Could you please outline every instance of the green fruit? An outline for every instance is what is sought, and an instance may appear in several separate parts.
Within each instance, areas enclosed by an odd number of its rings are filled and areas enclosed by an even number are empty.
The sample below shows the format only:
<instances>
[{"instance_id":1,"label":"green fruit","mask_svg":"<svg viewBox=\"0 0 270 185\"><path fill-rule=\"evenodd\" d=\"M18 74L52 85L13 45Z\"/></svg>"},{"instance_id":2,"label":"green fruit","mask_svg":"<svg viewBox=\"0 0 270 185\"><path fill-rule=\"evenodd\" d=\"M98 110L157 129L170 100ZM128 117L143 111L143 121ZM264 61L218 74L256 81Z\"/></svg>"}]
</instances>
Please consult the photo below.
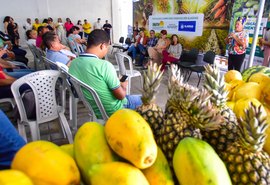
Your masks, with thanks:
<instances>
[{"instance_id":1,"label":"green fruit","mask_svg":"<svg viewBox=\"0 0 270 185\"><path fill-rule=\"evenodd\" d=\"M178 145L175 151L173 158L173 167L178 180L181 185L199 185L197 184L204 185L232 185L231 180L227 170L223 162L222 161L210 145L204 141L195 138L187 137L182 140Z\"/></svg>"},{"instance_id":2,"label":"green fruit","mask_svg":"<svg viewBox=\"0 0 270 185\"><path fill-rule=\"evenodd\" d=\"M64 144L66 145L61 145L60 147L63 151L69 155L74 159L74 145L72 144Z\"/></svg>"},{"instance_id":3,"label":"green fruit","mask_svg":"<svg viewBox=\"0 0 270 185\"><path fill-rule=\"evenodd\" d=\"M242 74L243 81L246 81L247 82L252 75L256 73L260 73L258 72L265 74L270 77L270 68L263 66L254 66L252 67L251 67L243 71Z\"/></svg>"}]
</instances>

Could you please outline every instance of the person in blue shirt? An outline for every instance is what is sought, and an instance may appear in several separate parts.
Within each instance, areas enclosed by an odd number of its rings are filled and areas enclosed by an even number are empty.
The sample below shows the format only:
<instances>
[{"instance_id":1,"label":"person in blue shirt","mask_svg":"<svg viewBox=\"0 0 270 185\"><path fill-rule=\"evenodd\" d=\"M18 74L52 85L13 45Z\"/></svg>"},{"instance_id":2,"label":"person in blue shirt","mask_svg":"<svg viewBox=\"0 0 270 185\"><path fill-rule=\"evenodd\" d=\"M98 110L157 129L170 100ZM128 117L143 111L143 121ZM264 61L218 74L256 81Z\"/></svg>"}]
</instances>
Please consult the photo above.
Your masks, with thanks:
<instances>
[{"instance_id":1,"label":"person in blue shirt","mask_svg":"<svg viewBox=\"0 0 270 185\"><path fill-rule=\"evenodd\" d=\"M5 169L9 169L11 165L11 163L14 157L18 150L26 144L26 143L23 138L19 135L17 131L13 125L2 110L0 108L0 170Z\"/></svg>"}]
</instances>

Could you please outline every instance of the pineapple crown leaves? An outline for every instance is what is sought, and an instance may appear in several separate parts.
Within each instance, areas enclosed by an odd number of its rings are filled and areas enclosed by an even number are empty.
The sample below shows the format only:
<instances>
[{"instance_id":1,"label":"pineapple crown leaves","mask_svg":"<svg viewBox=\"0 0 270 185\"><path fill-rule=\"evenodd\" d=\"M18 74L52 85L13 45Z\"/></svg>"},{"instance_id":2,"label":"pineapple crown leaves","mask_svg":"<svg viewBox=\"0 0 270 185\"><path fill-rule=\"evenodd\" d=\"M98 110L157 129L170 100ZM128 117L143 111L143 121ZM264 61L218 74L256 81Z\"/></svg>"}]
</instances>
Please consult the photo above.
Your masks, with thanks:
<instances>
[{"instance_id":1,"label":"pineapple crown leaves","mask_svg":"<svg viewBox=\"0 0 270 185\"><path fill-rule=\"evenodd\" d=\"M150 103L155 101L155 95L157 94L160 83L162 79L163 73L164 72L160 70L162 65L158 66L157 65L155 62L153 65L151 61L147 71L144 71L143 76L143 85L142 100L143 104L150 104Z\"/></svg>"},{"instance_id":2,"label":"pineapple crown leaves","mask_svg":"<svg viewBox=\"0 0 270 185\"><path fill-rule=\"evenodd\" d=\"M253 152L261 151L265 142L266 136L265 132L268 126L265 115L263 115L262 106L256 107L252 102L249 106L249 108L245 110L245 117L239 119L238 129L239 131L239 141L242 145L245 148Z\"/></svg>"},{"instance_id":3,"label":"pineapple crown leaves","mask_svg":"<svg viewBox=\"0 0 270 185\"><path fill-rule=\"evenodd\" d=\"M176 66L178 65L172 64L169 71L169 75L168 88L168 92L171 96L172 92L172 88L173 88L178 85L183 83L183 76L181 74L180 69Z\"/></svg>"},{"instance_id":4,"label":"pineapple crown leaves","mask_svg":"<svg viewBox=\"0 0 270 185\"><path fill-rule=\"evenodd\" d=\"M206 89L203 89L199 90L199 89L194 87L187 84L181 84L178 88L174 88L172 94L172 95L169 99L167 104L170 104L172 109L170 112L176 111L180 111L185 113L190 119L190 123L188 124L192 124L197 128L202 129L207 131L210 130L215 130L219 128L221 123L225 120L224 119L220 114L218 110L214 107L210 100L211 95L210 95Z\"/></svg>"},{"instance_id":5,"label":"pineapple crown leaves","mask_svg":"<svg viewBox=\"0 0 270 185\"><path fill-rule=\"evenodd\" d=\"M204 72L205 80L204 87L212 94L211 101L214 102L215 105L220 108L225 108L227 99L227 96L229 92L225 89L225 83L224 78L221 74L220 76L220 71L218 67L216 65L210 66L212 65L206 65L205 68L205 74Z\"/></svg>"}]
</instances>

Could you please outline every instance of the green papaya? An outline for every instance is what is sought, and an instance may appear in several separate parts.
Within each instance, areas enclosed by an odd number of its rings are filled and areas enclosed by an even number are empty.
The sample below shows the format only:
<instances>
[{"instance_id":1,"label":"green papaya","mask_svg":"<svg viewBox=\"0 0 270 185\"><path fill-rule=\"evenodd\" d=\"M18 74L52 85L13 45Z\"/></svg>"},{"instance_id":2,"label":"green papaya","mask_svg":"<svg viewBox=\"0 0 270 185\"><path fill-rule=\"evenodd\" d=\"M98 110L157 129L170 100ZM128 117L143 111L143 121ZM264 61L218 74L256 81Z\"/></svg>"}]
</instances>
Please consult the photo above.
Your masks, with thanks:
<instances>
[{"instance_id":1,"label":"green papaya","mask_svg":"<svg viewBox=\"0 0 270 185\"><path fill-rule=\"evenodd\" d=\"M173 166L176 176L178 180L181 185L199 185L197 184L204 185L232 185L231 180L225 165L214 150L209 144L204 141L194 138L188 137L182 140L181 140L176 149L173 158Z\"/></svg>"}]
</instances>

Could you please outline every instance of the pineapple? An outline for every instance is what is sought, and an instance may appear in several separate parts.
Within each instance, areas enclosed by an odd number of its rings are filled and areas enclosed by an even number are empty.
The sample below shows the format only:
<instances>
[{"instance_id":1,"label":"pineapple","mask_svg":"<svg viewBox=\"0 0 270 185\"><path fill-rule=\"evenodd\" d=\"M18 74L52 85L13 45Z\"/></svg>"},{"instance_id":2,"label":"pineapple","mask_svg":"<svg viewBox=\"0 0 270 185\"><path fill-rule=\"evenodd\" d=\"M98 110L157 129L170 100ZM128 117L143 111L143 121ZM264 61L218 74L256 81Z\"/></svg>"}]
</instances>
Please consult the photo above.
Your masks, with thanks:
<instances>
[{"instance_id":1,"label":"pineapple","mask_svg":"<svg viewBox=\"0 0 270 185\"><path fill-rule=\"evenodd\" d=\"M176 147L181 139L185 137L190 137L201 138L200 128L204 128L206 130L216 129L223 120L222 118L212 105L210 101L210 94L205 90L200 90L187 84L183 84L181 81L181 78L177 78L177 75L172 75L176 78L171 78L170 96L167 102L166 106L165 117L163 125L160 132L160 136L158 140L158 143L164 152L170 164Z\"/></svg>"},{"instance_id":2,"label":"pineapple","mask_svg":"<svg viewBox=\"0 0 270 185\"><path fill-rule=\"evenodd\" d=\"M156 95L162 79L163 71L160 70L161 66L161 64L158 68L156 63L153 64L151 62L150 64L147 71L144 71L143 77L144 77L143 83L142 102L143 103L141 106L137 108L137 112L147 121L151 128L156 139L159 134L160 129L162 124L163 124L163 115L164 115L163 111L155 102Z\"/></svg>"},{"instance_id":3,"label":"pineapple","mask_svg":"<svg viewBox=\"0 0 270 185\"><path fill-rule=\"evenodd\" d=\"M209 143L215 149L218 154L226 150L227 146L228 146L232 143L237 140L238 135L237 134L237 119L234 113L226 104L227 96L228 92L225 89L225 84L223 76L220 76L220 74L219 69L215 66L211 67L213 66L208 65L207 67L206 65L205 82L204 87L212 94L211 98L211 102L216 105L216 106L225 120L217 130L206 131L202 130L203 139Z\"/></svg>"},{"instance_id":4,"label":"pineapple","mask_svg":"<svg viewBox=\"0 0 270 185\"><path fill-rule=\"evenodd\" d=\"M262 149L266 139L265 131L267 128L266 117L262 115L261 111L262 107L257 107L251 103L251 107L245 111L246 114L244 119L239 121L239 139L234 143L228 147L226 151L222 153L221 157L226 165L232 180L233 184L237 185L241 184L245 185L246 184L266 185L270 184L270 158L268 154Z\"/></svg>"}]
</instances>

